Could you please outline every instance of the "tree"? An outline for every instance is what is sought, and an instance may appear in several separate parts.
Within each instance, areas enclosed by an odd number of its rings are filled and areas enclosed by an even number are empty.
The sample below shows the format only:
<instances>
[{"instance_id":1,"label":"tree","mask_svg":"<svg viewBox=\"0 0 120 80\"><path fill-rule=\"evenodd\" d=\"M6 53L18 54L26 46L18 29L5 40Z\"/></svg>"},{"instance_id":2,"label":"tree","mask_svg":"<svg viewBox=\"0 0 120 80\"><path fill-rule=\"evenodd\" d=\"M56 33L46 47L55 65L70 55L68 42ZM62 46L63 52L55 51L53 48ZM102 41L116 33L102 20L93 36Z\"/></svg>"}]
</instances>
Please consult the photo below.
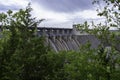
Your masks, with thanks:
<instances>
[{"instance_id":1,"label":"tree","mask_svg":"<svg viewBox=\"0 0 120 80\"><path fill-rule=\"evenodd\" d=\"M100 44L98 48L97 47L96 51L97 49L96 58L95 62L98 63L99 67L100 65L103 70L102 74L104 75L99 74L101 73L101 71L101 70L97 69L95 69L100 71L99 73L98 74L98 78L95 79L100 80L118 80L118 76L120 75L119 73L120 71L119 67L120 69L120 58L119 60L120 53L119 55L120 51L119 48L118 44L119 46L119 40L120 42L119 37L120 37L119 34L119 30L116 31L118 32L110 31L111 26L112 27L116 27L114 28L119 29L119 7L120 7L119 5L120 1L118 0L103 0L106 4L106 6L102 9L97 9L99 17L100 16L104 16L106 19L106 24L102 25L104 24L101 23L97 25L96 26L93 22L92 24L93 28L92 30L89 30L89 26L86 21L83 25L78 25L78 29L79 27L81 28L86 32L90 34L94 35L100 40ZM100 1L98 0L94 0L93 4L97 4L100 5ZM87 29L86 27L87 25ZM97 71L93 71L95 72Z\"/></svg>"},{"instance_id":2,"label":"tree","mask_svg":"<svg viewBox=\"0 0 120 80\"><path fill-rule=\"evenodd\" d=\"M1 30L0 47L0 62L1 60L0 67L0 79L3 80L7 80L5 79L12 80L33 80L31 79L40 80L44 80L48 73L46 67L47 69L48 60L47 62L46 54L51 50L46 46L44 44L44 39L36 35L36 31L37 25L43 20L36 21L36 19L31 17L31 15L30 13L32 9L29 4L24 11L24 9L20 9L19 11L14 13L10 10L6 13L1 13L0 16Z\"/></svg>"},{"instance_id":3,"label":"tree","mask_svg":"<svg viewBox=\"0 0 120 80\"><path fill-rule=\"evenodd\" d=\"M110 27L115 27L118 29L119 29L120 23L120 17L119 19L120 11L120 1L118 0L102 0L104 3L104 7L102 8L98 8L98 10L97 8L98 16L104 16L106 19L108 25L109 23ZM100 5L100 1L98 0L94 0L93 3L93 4L97 4Z\"/></svg>"}]
</instances>

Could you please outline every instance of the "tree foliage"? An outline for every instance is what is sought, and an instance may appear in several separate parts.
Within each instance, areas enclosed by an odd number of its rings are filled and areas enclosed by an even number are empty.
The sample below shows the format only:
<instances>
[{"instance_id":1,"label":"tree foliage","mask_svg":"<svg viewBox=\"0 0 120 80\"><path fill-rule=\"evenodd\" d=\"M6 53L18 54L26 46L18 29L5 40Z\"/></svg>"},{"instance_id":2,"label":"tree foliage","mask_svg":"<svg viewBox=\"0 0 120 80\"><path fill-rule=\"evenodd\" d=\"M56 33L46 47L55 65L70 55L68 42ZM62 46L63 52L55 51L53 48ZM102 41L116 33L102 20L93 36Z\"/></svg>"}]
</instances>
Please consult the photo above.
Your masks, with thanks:
<instances>
[{"instance_id":1,"label":"tree foliage","mask_svg":"<svg viewBox=\"0 0 120 80\"><path fill-rule=\"evenodd\" d=\"M47 69L46 71L47 66L48 62L47 64L46 54L48 53L49 49L49 48L44 45L44 39L36 35L36 31L37 25L42 21L36 21L35 18L32 18L30 13L32 9L29 4L26 8L27 9L21 9L17 12L13 13L10 9L7 13L1 13L0 16L1 16L0 19L2 25L1 26L1 30L0 47L0 62L1 60L0 67L0 79L3 80L31 80L35 79L38 80L45 79L45 76L47 76Z\"/></svg>"},{"instance_id":2,"label":"tree foliage","mask_svg":"<svg viewBox=\"0 0 120 80\"><path fill-rule=\"evenodd\" d=\"M120 50L117 46L118 43L119 45L119 34L109 31L110 27L117 27L119 30L119 0L103 0L106 2L107 6L104 7L102 11L98 10L98 15L106 17L107 23L108 25L99 24L95 25L93 22L92 26L94 27L91 31L87 22L86 23L77 25L78 29L84 31L91 35L94 35L100 41L100 45L96 48L95 49L91 48L91 44L89 41L86 45L81 45L79 51L62 51L58 53L52 51L49 47L44 45L45 38L37 36L37 27L38 25L42 20L37 21L35 18L32 18L30 13L32 9L29 4L25 9L21 9L17 12L13 12L10 10L6 13L0 13L0 22L1 26L0 39L0 80L117 80L119 79L120 71L120 58L119 60L120 54ZM99 0L95 0L93 3L95 4L99 4ZM109 5L113 5L110 8ZM117 11L116 9L117 6Z\"/></svg>"},{"instance_id":3,"label":"tree foliage","mask_svg":"<svg viewBox=\"0 0 120 80\"><path fill-rule=\"evenodd\" d=\"M100 70L98 74L98 78L95 79L100 80L116 80L120 79L118 77L120 74L119 75L120 70L119 67L120 69L119 59L120 53L119 55L120 51L118 44L119 45L120 45L119 42L120 42L119 37L120 37L119 32L119 13L120 15L119 9L120 5L119 7L120 1L118 0L103 0L104 3L105 1L105 7L102 8L104 9L99 8L97 9L99 17L100 16L102 16L106 18L106 23L104 24L101 23L96 25L93 23L92 22L93 29L91 30L90 31L89 26L86 21L82 26L82 24L77 26L79 27L77 28L81 27L82 29L83 30L88 33L94 35L100 40L100 44L97 50L96 56L96 60L94 61L98 62L98 65L102 67L101 68L102 70L99 69L99 66L96 70ZM93 3L94 4L96 4L100 6L100 1L98 0L94 0ZM109 29L112 27L114 27L118 30L114 31L114 30L112 31ZM101 70L104 75L102 76L101 74L100 76ZM87 28L84 26L87 25ZM97 71L93 71L95 72Z\"/></svg>"},{"instance_id":4,"label":"tree foliage","mask_svg":"<svg viewBox=\"0 0 120 80\"><path fill-rule=\"evenodd\" d=\"M94 0L93 3L93 4L104 5L104 7L103 8L99 8L97 9L98 13L98 16L104 16L106 19L108 25L109 23L110 27L117 27L115 28L119 29L120 23L120 16L119 18L120 14L120 1L118 0L101 0L105 3L101 4L100 2L102 2L98 0Z\"/></svg>"}]
</instances>

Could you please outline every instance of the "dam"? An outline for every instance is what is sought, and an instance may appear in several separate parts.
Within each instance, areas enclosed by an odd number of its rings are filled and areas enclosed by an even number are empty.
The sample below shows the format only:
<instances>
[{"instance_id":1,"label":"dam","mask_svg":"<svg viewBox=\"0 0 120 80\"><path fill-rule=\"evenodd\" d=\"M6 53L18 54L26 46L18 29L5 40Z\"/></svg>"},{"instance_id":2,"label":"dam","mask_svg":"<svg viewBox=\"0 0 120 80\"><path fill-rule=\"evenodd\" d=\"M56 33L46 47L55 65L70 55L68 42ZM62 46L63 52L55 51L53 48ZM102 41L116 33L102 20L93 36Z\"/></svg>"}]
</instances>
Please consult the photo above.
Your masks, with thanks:
<instances>
[{"instance_id":1,"label":"dam","mask_svg":"<svg viewBox=\"0 0 120 80\"><path fill-rule=\"evenodd\" d=\"M96 35L92 35L87 33L82 30L78 30L77 26L75 25L74 24L72 28L59 28L55 27L57 28L49 27L38 27L36 28L37 32L37 33L34 34L37 35L39 37L43 36L45 39L45 44L46 46L50 46L51 49L56 52L63 51L68 51L72 50L77 51L80 49L80 46L84 45L89 42L91 44L91 48L97 48L100 43L101 45L101 41L96 37L94 36ZM120 39L119 35L117 35L113 38L115 39L116 43L114 43L115 47L116 50L120 51L120 43L117 42L120 40ZM108 42L103 44L105 47L109 47L113 44L111 42ZM114 33L114 34L118 34L119 30L110 30L110 32ZM34 28L32 27L28 27L29 30L30 28L30 30ZM0 27L0 31L2 31L1 25ZM6 29L9 30L8 26Z\"/></svg>"},{"instance_id":2,"label":"dam","mask_svg":"<svg viewBox=\"0 0 120 80\"><path fill-rule=\"evenodd\" d=\"M73 28L58 28L42 27L38 27L37 30L38 30L37 33L38 36L44 36L46 40L45 44L50 46L53 50L57 52L60 51L64 51L75 50L79 50L80 46L85 44L89 41L91 44L91 48L96 48L100 43L97 38L94 37L96 36L90 35L88 34L84 32L85 33L81 33L78 29L77 31L76 25L73 25Z\"/></svg>"}]
</instances>

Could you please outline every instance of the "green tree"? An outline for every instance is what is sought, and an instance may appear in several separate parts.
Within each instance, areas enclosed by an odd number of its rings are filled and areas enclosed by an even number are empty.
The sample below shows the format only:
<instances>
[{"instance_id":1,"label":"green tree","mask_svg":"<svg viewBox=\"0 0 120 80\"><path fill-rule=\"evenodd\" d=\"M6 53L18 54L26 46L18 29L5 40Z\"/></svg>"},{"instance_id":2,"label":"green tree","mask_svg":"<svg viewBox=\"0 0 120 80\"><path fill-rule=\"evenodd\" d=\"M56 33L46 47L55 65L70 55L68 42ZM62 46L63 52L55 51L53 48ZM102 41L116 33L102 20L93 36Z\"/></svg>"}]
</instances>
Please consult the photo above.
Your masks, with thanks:
<instances>
[{"instance_id":1,"label":"green tree","mask_svg":"<svg viewBox=\"0 0 120 80\"><path fill-rule=\"evenodd\" d=\"M0 44L0 62L1 60L0 67L0 79L3 80L34 80L32 79L39 80L45 80L45 79L48 74L47 68L48 62L46 56L46 54L51 50L46 46L44 44L44 39L36 35L37 32L36 31L37 25L43 20L36 21L36 19L31 17L31 15L30 13L32 9L29 4L26 8L27 9L21 9L17 12L13 13L10 9L7 13L1 13L0 15L1 29L2 30L1 33Z\"/></svg>"},{"instance_id":2,"label":"green tree","mask_svg":"<svg viewBox=\"0 0 120 80\"><path fill-rule=\"evenodd\" d=\"M99 80L117 80L120 78L118 77L120 74L119 75L120 69L120 61L119 56L120 56L119 52L120 54L119 46L118 46L120 41L119 38L120 37L119 34L119 7L120 7L119 5L120 1L118 0L103 0L106 4L106 6L102 9L97 9L99 17L100 16L104 16L106 19L106 23L104 25L101 23L96 25L93 23L92 22L93 29L91 30L89 30L89 26L86 21L83 25L81 24L82 25L77 25L78 27L79 28L88 33L89 34L96 36L99 40L100 41L100 45L99 46L96 50L97 50L95 62L97 63L93 65L97 65L98 69L94 70L94 72L100 71L96 74L98 74L96 79ZM118 28L118 30L114 32L110 31L111 26L112 27L115 27L117 30ZM93 4L97 4L100 5L100 1L98 0L94 0ZM98 66L101 66L101 70L99 67ZM101 73L102 70L102 75Z\"/></svg>"},{"instance_id":3,"label":"green tree","mask_svg":"<svg viewBox=\"0 0 120 80\"><path fill-rule=\"evenodd\" d=\"M120 16L120 1L118 0L101 0L104 2L104 6L100 8L97 9L98 15L99 16L105 17L106 19L107 25L111 26L109 27L114 27L118 29L119 29L120 21L119 14ZM94 4L97 5L95 4L102 6L101 1L97 0L93 0L93 4Z\"/></svg>"}]
</instances>

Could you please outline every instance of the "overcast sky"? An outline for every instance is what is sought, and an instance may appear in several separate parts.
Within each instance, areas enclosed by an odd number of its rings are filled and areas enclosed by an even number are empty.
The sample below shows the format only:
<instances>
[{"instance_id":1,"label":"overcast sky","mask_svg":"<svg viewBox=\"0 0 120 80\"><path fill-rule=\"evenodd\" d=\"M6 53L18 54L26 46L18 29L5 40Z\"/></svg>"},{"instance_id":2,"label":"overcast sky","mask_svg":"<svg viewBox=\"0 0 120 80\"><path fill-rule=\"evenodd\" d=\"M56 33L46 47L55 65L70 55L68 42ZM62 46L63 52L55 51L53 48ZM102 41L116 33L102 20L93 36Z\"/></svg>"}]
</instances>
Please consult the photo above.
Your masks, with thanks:
<instances>
[{"instance_id":1,"label":"overcast sky","mask_svg":"<svg viewBox=\"0 0 120 80\"><path fill-rule=\"evenodd\" d=\"M25 8L30 1L31 5L32 9L33 7L33 13L32 11L33 16L37 17L37 19L45 19L45 21L43 21L40 25L40 26L47 27L47 26L50 27L71 27L73 24L78 23L82 23L87 20L88 22L89 20L89 22L93 20L94 21L99 21L101 18L97 16L97 14L95 6L92 5L92 1L94 0L0 0L0 12L4 12L10 9L16 11L20 9L21 8Z\"/></svg>"}]
</instances>

